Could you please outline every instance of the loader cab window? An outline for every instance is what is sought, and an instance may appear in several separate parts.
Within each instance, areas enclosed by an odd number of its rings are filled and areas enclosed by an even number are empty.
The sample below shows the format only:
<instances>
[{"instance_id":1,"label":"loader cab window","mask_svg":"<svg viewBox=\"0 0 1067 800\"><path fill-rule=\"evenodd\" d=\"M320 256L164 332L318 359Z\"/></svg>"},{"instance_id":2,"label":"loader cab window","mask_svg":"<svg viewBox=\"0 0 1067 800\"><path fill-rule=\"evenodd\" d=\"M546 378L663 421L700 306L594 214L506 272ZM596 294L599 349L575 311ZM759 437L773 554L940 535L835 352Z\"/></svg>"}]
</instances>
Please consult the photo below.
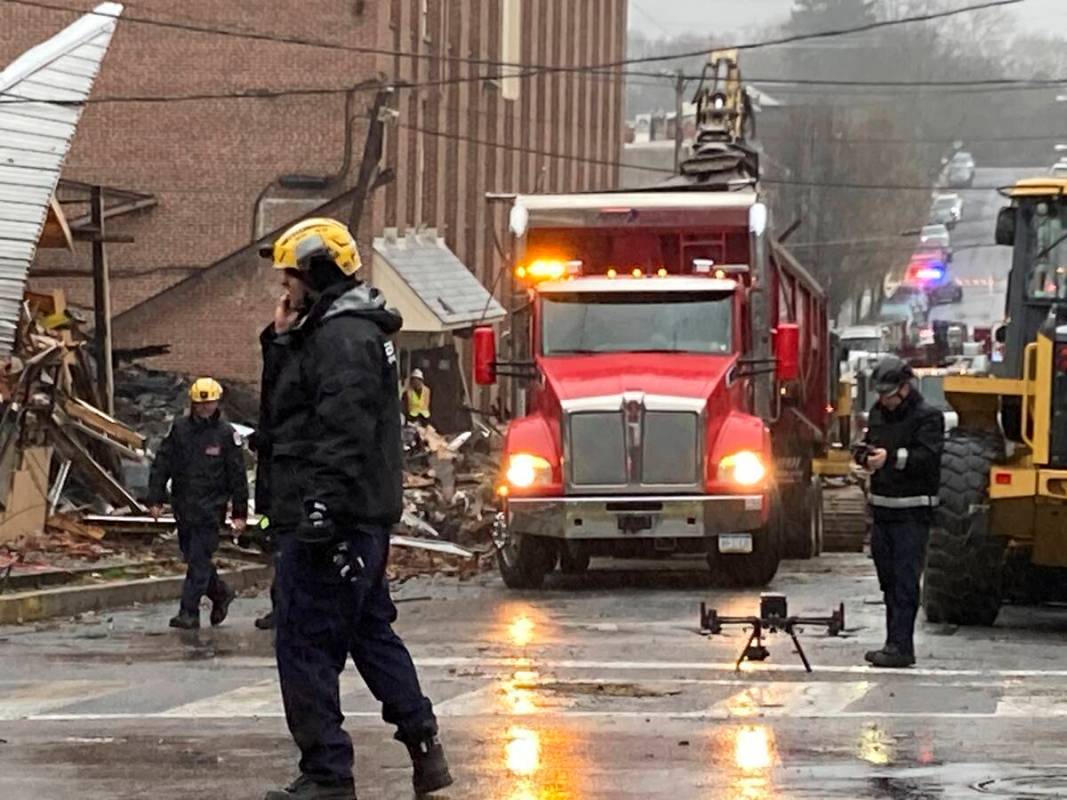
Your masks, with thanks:
<instances>
[{"instance_id":1,"label":"loader cab window","mask_svg":"<svg viewBox=\"0 0 1067 800\"><path fill-rule=\"evenodd\" d=\"M573 354L658 352L665 353L729 354L733 351L732 332L732 293L714 292L703 293L627 292L596 293L579 291L547 294L541 297L542 351L545 356Z\"/></svg>"},{"instance_id":2,"label":"loader cab window","mask_svg":"<svg viewBox=\"0 0 1067 800\"><path fill-rule=\"evenodd\" d=\"M1027 293L1030 298L1038 300L1067 299L1067 204L1043 200L1034 204L1032 213L1029 217L1029 247L1031 263L1027 283Z\"/></svg>"}]
</instances>

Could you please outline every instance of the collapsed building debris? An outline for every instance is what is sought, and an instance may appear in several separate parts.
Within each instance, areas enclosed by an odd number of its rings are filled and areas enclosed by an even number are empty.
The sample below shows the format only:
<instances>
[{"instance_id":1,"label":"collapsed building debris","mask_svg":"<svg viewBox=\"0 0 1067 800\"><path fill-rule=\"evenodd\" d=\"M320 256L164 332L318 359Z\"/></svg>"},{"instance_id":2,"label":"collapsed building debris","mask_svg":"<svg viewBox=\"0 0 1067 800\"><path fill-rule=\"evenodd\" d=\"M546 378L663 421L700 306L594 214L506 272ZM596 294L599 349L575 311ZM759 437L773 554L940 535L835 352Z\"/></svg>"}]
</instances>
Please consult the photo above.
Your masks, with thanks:
<instances>
[{"instance_id":1,"label":"collapsed building debris","mask_svg":"<svg viewBox=\"0 0 1067 800\"><path fill-rule=\"evenodd\" d=\"M84 322L68 307L61 291L27 294L13 356L0 369L0 570L27 567L29 557L37 569L67 558L93 563L113 557L160 562L166 550L174 559L173 516L150 517L142 503L152 453L169 429L175 417L187 412L190 377L148 368L135 360L167 352L164 345L114 353L114 398L101 398L90 338L81 330ZM489 425L478 422L472 430L447 440L430 426L406 427L405 511L395 536L391 577L401 579L430 571L467 575L488 563L489 533L494 512L493 481L497 470L492 450L500 435ZM227 388L227 415L244 436L252 430L239 422L253 422L258 408L254 394L241 387ZM240 558L256 558L256 553L226 544ZM254 480L254 466L249 453L249 479ZM114 415L102 410L113 403Z\"/></svg>"}]
</instances>

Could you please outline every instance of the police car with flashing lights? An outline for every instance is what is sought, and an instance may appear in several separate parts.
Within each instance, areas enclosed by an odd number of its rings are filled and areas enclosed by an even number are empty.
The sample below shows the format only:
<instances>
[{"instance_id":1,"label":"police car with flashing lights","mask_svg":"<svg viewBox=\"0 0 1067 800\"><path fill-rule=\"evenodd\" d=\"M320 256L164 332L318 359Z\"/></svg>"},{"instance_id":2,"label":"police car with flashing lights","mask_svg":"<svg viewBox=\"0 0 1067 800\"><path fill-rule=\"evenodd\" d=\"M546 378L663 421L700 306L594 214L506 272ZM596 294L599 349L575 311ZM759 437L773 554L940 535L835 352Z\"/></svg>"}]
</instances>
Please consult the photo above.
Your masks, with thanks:
<instances>
[{"instance_id":1,"label":"police car with flashing lights","mask_svg":"<svg viewBox=\"0 0 1067 800\"><path fill-rule=\"evenodd\" d=\"M952 304L962 302L963 296L963 287L958 281L948 276L946 265L935 255L920 258L917 254L909 265L905 278L904 285L916 287L923 291L932 305Z\"/></svg>"}]
</instances>

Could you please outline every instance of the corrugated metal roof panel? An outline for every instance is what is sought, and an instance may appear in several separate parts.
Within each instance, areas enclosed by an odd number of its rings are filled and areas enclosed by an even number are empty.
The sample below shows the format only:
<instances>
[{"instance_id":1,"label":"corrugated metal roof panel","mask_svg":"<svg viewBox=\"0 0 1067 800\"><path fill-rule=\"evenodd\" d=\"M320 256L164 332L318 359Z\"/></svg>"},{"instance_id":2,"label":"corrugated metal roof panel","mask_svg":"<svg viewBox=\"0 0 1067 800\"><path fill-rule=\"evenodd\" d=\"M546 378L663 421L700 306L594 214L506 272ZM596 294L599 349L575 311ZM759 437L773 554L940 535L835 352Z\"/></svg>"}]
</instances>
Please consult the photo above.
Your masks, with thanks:
<instances>
[{"instance_id":1,"label":"corrugated metal roof panel","mask_svg":"<svg viewBox=\"0 0 1067 800\"><path fill-rule=\"evenodd\" d=\"M470 271L433 232L410 235L394 240L381 237L374 240L374 249L404 281L445 327L453 329L496 320L507 313Z\"/></svg>"},{"instance_id":2,"label":"corrugated metal roof panel","mask_svg":"<svg viewBox=\"0 0 1067 800\"><path fill-rule=\"evenodd\" d=\"M82 110L109 45L123 6L107 1L48 40L28 50L0 73L0 264L0 356L11 353L26 280L47 215L47 211Z\"/></svg>"}]
</instances>

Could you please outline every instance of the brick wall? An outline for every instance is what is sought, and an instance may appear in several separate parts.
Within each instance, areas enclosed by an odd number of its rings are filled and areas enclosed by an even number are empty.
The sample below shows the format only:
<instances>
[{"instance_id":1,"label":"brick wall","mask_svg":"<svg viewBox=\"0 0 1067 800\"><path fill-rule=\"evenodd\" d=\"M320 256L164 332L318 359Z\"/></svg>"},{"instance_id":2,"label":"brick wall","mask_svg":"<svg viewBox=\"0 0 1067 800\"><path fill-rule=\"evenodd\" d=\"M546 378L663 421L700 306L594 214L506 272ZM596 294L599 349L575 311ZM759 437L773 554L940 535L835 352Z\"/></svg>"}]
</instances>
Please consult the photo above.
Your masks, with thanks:
<instances>
[{"instance_id":1,"label":"brick wall","mask_svg":"<svg viewBox=\"0 0 1067 800\"><path fill-rule=\"evenodd\" d=\"M398 125L388 130L386 160L397 172L397 181L377 194L360 239L363 246L384 226L437 226L461 260L489 285L501 267L491 232L504 216L486 207L485 191L579 190L614 186L616 169L581 160L619 161L622 83L599 75L544 75L522 80L517 99L504 99L499 81L476 79L496 68L459 62L456 58L502 59L502 0L428 0L405 0L272 0L255 3L220 3L215 0L139 0L121 21L93 95L94 101L121 96L165 96L301 88L341 88L381 75L417 82L466 78L463 83L397 92ZM229 269L200 274L205 267L249 242L253 232L255 200L270 182L285 173L334 174L344 156L345 95L341 94L131 103L94 103L85 112L63 176L153 194L160 202L155 208L109 221L110 231L135 236L135 244L109 246L117 346L170 343L174 351L154 365L253 381L260 370L255 335L270 317L276 292L269 270L253 261ZM600 63L625 58L626 0L521 0L521 60L525 63ZM76 15L5 4L0 5L0 64L68 24ZM30 278L36 287L64 287L73 303L91 306L88 250L72 255L43 253ZM134 16L401 51L419 56L374 55L198 33L138 23ZM296 199L340 192L354 181L367 126L361 122L352 127L353 155L349 177L331 190L307 193L272 190L268 197ZM363 114L373 95L356 94L353 113ZM562 154L563 159L506 149L522 147ZM72 8L90 9L93 0L63 0Z\"/></svg>"}]
</instances>

